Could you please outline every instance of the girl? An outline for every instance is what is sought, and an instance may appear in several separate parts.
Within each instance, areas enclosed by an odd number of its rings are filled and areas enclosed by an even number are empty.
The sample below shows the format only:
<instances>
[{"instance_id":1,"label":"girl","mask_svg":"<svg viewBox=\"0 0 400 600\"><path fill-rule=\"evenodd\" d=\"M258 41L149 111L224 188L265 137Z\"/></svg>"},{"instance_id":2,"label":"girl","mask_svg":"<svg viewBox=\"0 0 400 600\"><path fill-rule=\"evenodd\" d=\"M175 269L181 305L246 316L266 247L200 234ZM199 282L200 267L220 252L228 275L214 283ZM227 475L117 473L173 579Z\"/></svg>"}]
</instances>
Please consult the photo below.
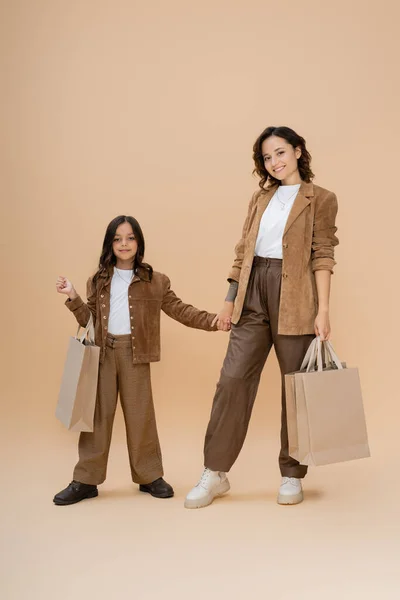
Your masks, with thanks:
<instances>
[{"instance_id":1,"label":"girl","mask_svg":"<svg viewBox=\"0 0 400 600\"><path fill-rule=\"evenodd\" d=\"M187 326L210 331L215 330L216 315L207 313L182 302L171 289L169 278L160 273L154 272L151 266L143 262L145 247L144 237L139 223L131 216L117 216L107 227L98 269L87 285L87 303L83 302L70 281L64 277L58 277L56 284L57 292L69 296L65 304L84 328L92 314L95 328L95 343L101 347L97 397L93 433L81 433L79 441L79 460L75 468L72 482L54 497L54 503L58 505L72 504L98 495L97 485L105 480L108 457L118 392L120 396L125 422L132 480L139 484L139 490L158 498L173 497L173 489L164 479L161 453L156 424L151 388L150 363L160 360L160 311Z\"/></svg>"},{"instance_id":2,"label":"girl","mask_svg":"<svg viewBox=\"0 0 400 600\"><path fill-rule=\"evenodd\" d=\"M284 374L299 370L303 358L315 334L326 340L330 334L329 309L330 280L334 265L334 248L337 244L335 220L337 212L337 202L335 194L312 183L311 158L303 138L287 127L269 127L262 132L253 146L254 171L260 178L260 190L253 195L243 229L242 237L235 249L236 255L229 277L231 284L224 306L218 317L218 328L228 330L232 322L230 341L217 388L205 440L205 469L199 482L187 495L185 503L186 508L198 508L210 504L214 498L228 491L230 487L226 474L235 462L244 442L262 370L272 345L274 345L282 376L282 404L280 466L282 480L278 496L278 504L296 504L303 500L301 481L308 469L289 456L284 383Z\"/></svg>"}]
</instances>

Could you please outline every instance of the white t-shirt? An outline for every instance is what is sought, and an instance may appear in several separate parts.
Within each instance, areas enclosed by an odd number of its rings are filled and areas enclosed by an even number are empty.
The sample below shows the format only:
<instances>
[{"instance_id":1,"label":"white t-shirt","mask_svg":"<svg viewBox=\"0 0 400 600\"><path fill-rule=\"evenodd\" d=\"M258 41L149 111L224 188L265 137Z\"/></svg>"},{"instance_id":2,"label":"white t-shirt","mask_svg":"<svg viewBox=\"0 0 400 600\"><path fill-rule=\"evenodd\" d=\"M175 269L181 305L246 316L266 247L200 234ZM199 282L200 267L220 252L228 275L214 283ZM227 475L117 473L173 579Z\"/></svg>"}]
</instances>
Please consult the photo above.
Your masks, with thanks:
<instances>
[{"instance_id":1,"label":"white t-shirt","mask_svg":"<svg viewBox=\"0 0 400 600\"><path fill-rule=\"evenodd\" d=\"M282 238L288 217L300 187L300 183L295 185L280 185L270 201L262 216L255 248L255 256L267 258L275 258L282 259Z\"/></svg>"},{"instance_id":2,"label":"white t-shirt","mask_svg":"<svg viewBox=\"0 0 400 600\"><path fill-rule=\"evenodd\" d=\"M128 297L128 290L133 277L133 270L125 270L114 268L114 273L111 282L110 309L108 332L114 335L123 335L131 333L130 317Z\"/></svg>"}]
</instances>

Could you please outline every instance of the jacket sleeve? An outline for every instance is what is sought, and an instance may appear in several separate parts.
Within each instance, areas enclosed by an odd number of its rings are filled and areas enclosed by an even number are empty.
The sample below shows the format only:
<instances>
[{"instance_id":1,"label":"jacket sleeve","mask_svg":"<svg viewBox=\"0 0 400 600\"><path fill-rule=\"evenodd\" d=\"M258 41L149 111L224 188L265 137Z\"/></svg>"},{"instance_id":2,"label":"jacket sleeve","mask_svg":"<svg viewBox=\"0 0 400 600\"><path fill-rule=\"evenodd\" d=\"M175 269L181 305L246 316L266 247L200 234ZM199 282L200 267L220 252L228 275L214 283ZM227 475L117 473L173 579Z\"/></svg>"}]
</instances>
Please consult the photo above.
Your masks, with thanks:
<instances>
[{"instance_id":1,"label":"jacket sleeve","mask_svg":"<svg viewBox=\"0 0 400 600\"><path fill-rule=\"evenodd\" d=\"M186 326L207 331L217 331L217 325L211 325L216 315L198 309L189 304L185 304L173 291L170 286L170 280L165 275L164 294L161 309L169 316L175 320Z\"/></svg>"},{"instance_id":2,"label":"jacket sleeve","mask_svg":"<svg viewBox=\"0 0 400 600\"><path fill-rule=\"evenodd\" d=\"M333 273L333 269L336 263L334 259L334 247L340 242L335 234L337 230L335 223L338 207L337 199L335 193L329 192L326 196L317 202L315 212L313 232L311 263L313 272L320 270L327 270Z\"/></svg>"},{"instance_id":3,"label":"jacket sleeve","mask_svg":"<svg viewBox=\"0 0 400 600\"><path fill-rule=\"evenodd\" d=\"M92 313L94 326L96 322L96 290L91 278L88 279L87 286L87 303L85 303L79 295L73 300L68 299L65 303L67 307L74 315L77 321L81 327L86 327L86 326Z\"/></svg>"},{"instance_id":4,"label":"jacket sleeve","mask_svg":"<svg viewBox=\"0 0 400 600\"><path fill-rule=\"evenodd\" d=\"M254 206L257 201L260 192L255 192L252 197L249 204L247 216L243 227L242 234L241 238L235 247L235 258L230 272L228 276L228 281L234 281L239 282L241 269L244 256L245 244L249 228L250 219L254 209Z\"/></svg>"}]
</instances>

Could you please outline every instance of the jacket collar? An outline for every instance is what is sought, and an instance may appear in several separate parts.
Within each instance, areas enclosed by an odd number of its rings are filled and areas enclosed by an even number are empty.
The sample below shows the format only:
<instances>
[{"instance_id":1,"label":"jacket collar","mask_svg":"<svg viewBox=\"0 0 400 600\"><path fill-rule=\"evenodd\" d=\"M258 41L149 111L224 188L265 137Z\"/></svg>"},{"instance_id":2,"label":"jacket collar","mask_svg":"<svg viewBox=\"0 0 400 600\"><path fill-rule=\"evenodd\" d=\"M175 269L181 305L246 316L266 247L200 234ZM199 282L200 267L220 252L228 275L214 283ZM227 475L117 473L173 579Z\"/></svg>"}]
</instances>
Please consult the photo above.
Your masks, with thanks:
<instances>
[{"instance_id":1,"label":"jacket collar","mask_svg":"<svg viewBox=\"0 0 400 600\"><path fill-rule=\"evenodd\" d=\"M151 280L148 270L142 267L138 267L140 268L136 269L135 275L132 280L132 283L137 281L141 281L150 282ZM114 266L110 266L107 270L105 270L99 274L99 279L101 279L103 286L108 286L112 278L114 271Z\"/></svg>"},{"instance_id":2,"label":"jacket collar","mask_svg":"<svg viewBox=\"0 0 400 600\"><path fill-rule=\"evenodd\" d=\"M299 190L294 202L291 210L289 214L287 222L285 227L284 234L285 235L294 222L299 216L304 209L311 203L311 199L314 195L314 187L312 183L308 183L303 181L300 186Z\"/></svg>"},{"instance_id":3,"label":"jacket collar","mask_svg":"<svg viewBox=\"0 0 400 600\"><path fill-rule=\"evenodd\" d=\"M301 194L307 197L314 197L314 186L312 182L308 182L302 181L300 187L298 195ZM262 188L261 194L264 193L268 193L273 192L271 198L273 194L277 189L279 184L273 181L267 183L266 187Z\"/></svg>"},{"instance_id":4,"label":"jacket collar","mask_svg":"<svg viewBox=\"0 0 400 600\"><path fill-rule=\"evenodd\" d=\"M312 182L308 182L302 181L298 192L288 217L284 232L284 236L288 230L304 209L309 205L314 194L314 187ZM279 184L275 182L270 182L261 192L259 200L259 207L261 216L278 188Z\"/></svg>"}]
</instances>

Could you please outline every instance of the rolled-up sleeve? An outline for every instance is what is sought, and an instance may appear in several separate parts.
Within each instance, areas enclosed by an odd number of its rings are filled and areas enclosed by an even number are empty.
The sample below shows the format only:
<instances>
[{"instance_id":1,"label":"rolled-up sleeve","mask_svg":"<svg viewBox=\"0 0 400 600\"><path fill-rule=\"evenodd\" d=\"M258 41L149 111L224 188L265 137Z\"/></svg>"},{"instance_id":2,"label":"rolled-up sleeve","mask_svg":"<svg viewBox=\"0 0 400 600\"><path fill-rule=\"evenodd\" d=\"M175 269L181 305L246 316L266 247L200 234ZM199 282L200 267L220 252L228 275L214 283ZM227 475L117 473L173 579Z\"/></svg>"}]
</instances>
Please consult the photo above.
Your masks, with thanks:
<instances>
[{"instance_id":1,"label":"rolled-up sleeve","mask_svg":"<svg viewBox=\"0 0 400 600\"><path fill-rule=\"evenodd\" d=\"M320 270L327 270L332 273L336 263L334 259L334 248L338 245L339 241L336 235L337 228L335 224L338 207L336 195L329 191L326 196L317 201L314 220L311 263L313 272Z\"/></svg>"}]
</instances>

